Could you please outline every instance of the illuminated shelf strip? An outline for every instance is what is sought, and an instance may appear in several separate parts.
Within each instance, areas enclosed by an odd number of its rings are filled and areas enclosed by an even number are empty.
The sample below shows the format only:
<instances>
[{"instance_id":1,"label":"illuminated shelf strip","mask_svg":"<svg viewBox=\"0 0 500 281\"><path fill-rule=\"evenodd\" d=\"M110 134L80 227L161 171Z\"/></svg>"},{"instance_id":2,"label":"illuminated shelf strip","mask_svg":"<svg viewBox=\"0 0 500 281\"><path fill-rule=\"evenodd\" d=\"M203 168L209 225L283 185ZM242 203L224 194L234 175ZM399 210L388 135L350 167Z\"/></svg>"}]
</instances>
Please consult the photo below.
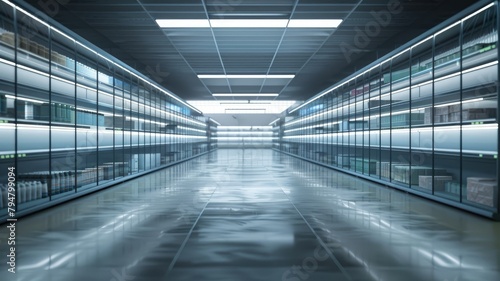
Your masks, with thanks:
<instances>
[{"instance_id":1,"label":"illuminated shelf strip","mask_svg":"<svg viewBox=\"0 0 500 281\"><path fill-rule=\"evenodd\" d=\"M447 30L461 23L474 16L491 7L495 5L495 3L490 3L484 7L456 22L443 29L438 31L432 35L423 39L402 51L394 55L380 63L379 63L367 70L357 75L356 76L345 81L340 84L331 87L321 92L311 99L290 111L289 113L292 113L301 108L312 102L333 91L347 84L368 73L372 70L379 67L384 64L392 60L397 57L403 53L408 51L415 46L417 46Z\"/></svg>"},{"instance_id":2,"label":"illuminated shelf strip","mask_svg":"<svg viewBox=\"0 0 500 281\"><path fill-rule=\"evenodd\" d=\"M289 126L299 122L302 122L314 118L325 115L344 108L357 105L358 104L366 102L370 100L378 99L378 97L374 97L372 98L363 100L359 102L328 110L329 111L314 114L314 115L302 117L295 119L285 124L285 126ZM492 62L481 65L473 68L458 72L442 77L413 86L411 87L414 88L435 82L440 81L466 73L485 68L498 64L498 60ZM410 87L405 87L407 88L397 90L380 96L380 97L385 96L389 96L389 95L409 90Z\"/></svg>"},{"instance_id":3,"label":"illuminated shelf strip","mask_svg":"<svg viewBox=\"0 0 500 281\"><path fill-rule=\"evenodd\" d=\"M78 83L76 83L77 86L96 92L100 95L105 95L128 102L135 104L141 107L148 108L154 110L155 112L159 112L164 113L175 118L179 118L186 121L202 126L206 126L206 123L196 120L189 119L181 116L176 115L173 113L155 108L147 105L143 104L130 100L125 99L121 97L113 95L109 93L95 89L89 87ZM10 63L10 64L34 73L35 73L61 81L75 86L75 83L66 79L56 76L45 73L20 64ZM81 109L88 111L97 113L97 111L93 111L89 109ZM40 103L44 102L34 100L30 100L30 101ZM9 62L2 59L0 59L1 62ZM21 100L27 100L26 98L17 98ZM9 97L14 97L13 95Z\"/></svg>"},{"instance_id":4,"label":"illuminated shelf strip","mask_svg":"<svg viewBox=\"0 0 500 281\"><path fill-rule=\"evenodd\" d=\"M158 90L176 100L182 104L199 113L202 114L202 112L177 97L172 93L152 83L144 78L125 68L124 67L108 58L84 45L84 44L78 41L54 27L18 6L7 0L1 0L5 3L9 5L33 19L37 21L47 27L54 30L75 42L80 45L91 51L95 54L111 63L116 66L146 83L154 87Z\"/></svg>"}]
</instances>

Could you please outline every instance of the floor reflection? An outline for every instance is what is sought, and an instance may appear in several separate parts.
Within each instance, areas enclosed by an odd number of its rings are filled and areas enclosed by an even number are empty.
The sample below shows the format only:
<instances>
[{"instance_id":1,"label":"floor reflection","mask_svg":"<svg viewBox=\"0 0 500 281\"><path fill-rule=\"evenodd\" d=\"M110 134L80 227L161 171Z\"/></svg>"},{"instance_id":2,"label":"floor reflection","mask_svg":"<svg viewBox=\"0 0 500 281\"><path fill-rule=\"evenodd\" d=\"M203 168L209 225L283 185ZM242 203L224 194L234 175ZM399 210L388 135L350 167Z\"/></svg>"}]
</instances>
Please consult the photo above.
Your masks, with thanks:
<instances>
[{"instance_id":1,"label":"floor reflection","mask_svg":"<svg viewBox=\"0 0 500 281\"><path fill-rule=\"evenodd\" d=\"M222 150L114 187L22 219L18 222L17 275L9 275L5 262L0 265L0 280L102 280L106 281L173 280L403 280L497 280L500 275L500 228L498 223L442 205L359 179L269 150ZM7 253L6 233L2 230L0 252Z\"/></svg>"}]
</instances>

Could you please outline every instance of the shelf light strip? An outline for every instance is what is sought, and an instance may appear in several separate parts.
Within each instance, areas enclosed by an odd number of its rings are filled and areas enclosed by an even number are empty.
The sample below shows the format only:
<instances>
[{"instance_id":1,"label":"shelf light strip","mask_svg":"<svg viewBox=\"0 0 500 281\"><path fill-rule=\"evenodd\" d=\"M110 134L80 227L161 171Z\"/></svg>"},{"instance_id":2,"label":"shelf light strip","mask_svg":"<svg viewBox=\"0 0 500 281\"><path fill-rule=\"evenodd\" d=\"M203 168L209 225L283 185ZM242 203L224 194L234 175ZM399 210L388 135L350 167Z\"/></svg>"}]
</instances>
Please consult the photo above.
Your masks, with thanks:
<instances>
[{"instance_id":1,"label":"shelf light strip","mask_svg":"<svg viewBox=\"0 0 500 281\"><path fill-rule=\"evenodd\" d=\"M13 62L0 58L0 62L13 66L15 66L17 65Z\"/></svg>"},{"instance_id":2,"label":"shelf light strip","mask_svg":"<svg viewBox=\"0 0 500 281\"><path fill-rule=\"evenodd\" d=\"M44 25L48 28L50 27L47 23L36 17L22 8L14 4L7 0L1 0L5 3L11 6L17 10L25 14L33 19L37 21L43 25Z\"/></svg>"},{"instance_id":3,"label":"shelf light strip","mask_svg":"<svg viewBox=\"0 0 500 281\"><path fill-rule=\"evenodd\" d=\"M492 62L459 72L453 73L449 75L442 77L413 86L411 87L414 88L426 85L431 83L440 81L457 76L461 74L489 67L498 64L498 60ZM288 126L298 122L305 121L310 119L319 117L326 114L331 113L336 110L342 109L349 106L353 106L363 102L366 102L367 100L363 100L363 101L333 109L326 112L314 114L314 115L306 117L302 117L299 119L293 120L289 123L285 124L285 126ZM409 89L407 86L406 88L395 91L391 93L388 93L378 97L374 97L369 99L368 100L373 100L378 99L382 97L401 92L405 91Z\"/></svg>"},{"instance_id":4,"label":"shelf light strip","mask_svg":"<svg viewBox=\"0 0 500 281\"><path fill-rule=\"evenodd\" d=\"M297 131L316 128L318 127L325 126L335 125L340 123L343 121L335 121L337 122L333 122L320 124L313 125L300 128L292 129L284 131L284 133L287 133Z\"/></svg>"},{"instance_id":5,"label":"shelf light strip","mask_svg":"<svg viewBox=\"0 0 500 281\"><path fill-rule=\"evenodd\" d=\"M374 69L390 61L405 52L412 48L411 45L410 47L399 53L387 59L382 62L377 64L368 70L338 85L332 87L321 92L317 95L311 99L307 101L289 112L292 113L301 108L314 101L344 85L354 80L360 76L365 74ZM490 4L482 8L475 12L443 29L424 39L415 44L418 45L438 35L443 32L464 21L470 18L495 5L495 3L490 3Z\"/></svg>"},{"instance_id":6,"label":"shelf light strip","mask_svg":"<svg viewBox=\"0 0 500 281\"><path fill-rule=\"evenodd\" d=\"M453 105L469 103L473 102L482 101L485 99L481 98L476 98L478 99L474 99L462 101L453 102L444 104L437 105L433 106L436 108L449 106Z\"/></svg>"},{"instance_id":7,"label":"shelf light strip","mask_svg":"<svg viewBox=\"0 0 500 281\"><path fill-rule=\"evenodd\" d=\"M76 42L76 40L68 35L64 33L58 29L52 26L49 27L54 31L58 33L64 37L65 37L74 43Z\"/></svg>"},{"instance_id":8,"label":"shelf light strip","mask_svg":"<svg viewBox=\"0 0 500 281\"><path fill-rule=\"evenodd\" d=\"M320 113L310 116L301 118L298 120L294 120L290 122L285 124L285 126L288 126L296 123L305 121L310 119L315 118L329 114L330 114L336 111L341 110L345 108L355 106L361 103L363 103L367 101L365 100L354 103L331 109L325 112Z\"/></svg>"},{"instance_id":9,"label":"shelf light strip","mask_svg":"<svg viewBox=\"0 0 500 281\"><path fill-rule=\"evenodd\" d=\"M204 133L206 133L206 131L192 128L182 126L178 126L179 129L181 129L193 131Z\"/></svg>"},{"instance_id":10,"label":"shelf light strip","mask_svg":"<svg viewBox=\"0 0 500 281\"><path fill-rule=\"evenodd\" d=\"M484 7L473 13L472 13L461 20L464 21L465 21L472 17L473 17L486 10L495 5L495 3L491 3L489 4Z\"/></svg>"},{"instance_id":11,"label":"shelf light strip","mask_svg":"<svg viewBox=\"0 0 500 281\"><path fill-rule=\"evenodd\" d=\"M280 118L278 118L273 121L269 123L269 127L270 126L280 120Z\"/></svg>"},{"instance_id":12,"label":"shelf light strip","mask_svg":"<svg viewBox=\"0 0 500 281\"><path fill-rule=\"evenodd\" d=\"M36 103L43 104L44 102L39 100L31 99L22 97L18 97L10 95L5 95L6 98L15 99L25 101Z\"/></svg>"},{"instance_id":13,"label":"shelf light strip","mask_svg":"<svg viewBox=\"0 0 500 281\"><path fill-rule=\"evenodd\" d=\"M185 102L178 98L174 95L168 91L159 87L155 84L152 83L144 78L125 68L119 64L113 61L108 58L84 45L84 44L65 34L61 31L40 19L18 6L14 4L7 0L1 0L5 3L20 11L30 17L44 25L48 28L55 30L73 41L89 50L100 57L108 61L114 65L117 66L132 75L146 83L156 88L160 91L181 103L182 104L201 114L202 112Z\"/></svg>"},{"instance_id":14,"label":"shelf light strip","mask_svg":"<svg viewBox=\"0 0 500 281\"><path fill-rule=\"evenodd\" d=\"M452 131L460 131L458 130L467 131L472 131L479 130L483 131L488 130L498 130L498 124L484 124L482 125L472 125L462 126L438 127L421 128L415 129L404 128L392 129L392 131L405 132L429 132L433 130L436 131L441 131L445 130ZM286 136L282 137L285 139L311 138L334 137L340 135L348 135L352 136L364 134L362 135L366 135L371 132L363 131L364 132L356 131L348 131L346 132L328 133L300 135ZM391 130L387 129L382 131L376 130L372 131L375 133L372 135L380 135L389 134Z\"/></svg>"},{"instance_id":15,"label":"shelf light strip","mask_svg":"<svg viewBox=\"0 0 500 281\"><path fill-rule=\"evenodd\" d=\"M184 117L180 116L178 116L167 111L161 110L130 100L126 100L118 96L115 96L109 93L103 91L99 91L97 92L101 95L106 95L115 98L130 102L131 104L135 104L161 112L165 113L170 116L176 117L189 122L203 126L207 125L206 124L200 121L188 119ZM58 77L59 76L50 75L34 69L21 65L17 65L18 67L35 73L61 81L72 85L75 85L75 83L66 79ZM77 83L76 85L83 88L96 92L98 90L90 88L84 85ZM1 58L0 61L4 62ZM92 113L91 109L86 111L91 111ZM17 64L13 64L15 67L16 65ZM41 102L39 101L33 101L36 102Z\"/></svg>"},{"instance_id":16,"label":"shelf light strip","mask_svg":"<svg viewBox=\"0 0 500 281\"><path fill-rule=\"evenodd\" d=\"M213 122L219 126L221 126L221 124L215 120L211 118L209 120Z\"/></svg>"}]
</instances>

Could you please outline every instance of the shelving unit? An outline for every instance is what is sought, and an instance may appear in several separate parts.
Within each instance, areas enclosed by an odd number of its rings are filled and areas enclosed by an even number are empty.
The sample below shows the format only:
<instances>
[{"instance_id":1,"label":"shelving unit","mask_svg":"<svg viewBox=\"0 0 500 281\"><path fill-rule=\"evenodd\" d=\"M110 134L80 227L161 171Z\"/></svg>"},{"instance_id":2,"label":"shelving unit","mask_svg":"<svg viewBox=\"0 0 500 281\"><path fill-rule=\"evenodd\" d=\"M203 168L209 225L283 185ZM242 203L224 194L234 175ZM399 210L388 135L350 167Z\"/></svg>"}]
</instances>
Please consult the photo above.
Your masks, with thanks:
<instances>
[{"instance_id":1,"label":"shelving unit","mask_svg":"<svg viewBox=\"0 0 500 281\"><path fill-rule=\"evenodd\" d=\"M217 136L215 139L219 148L271 148L273 144L273 132L271 126L219 126L217 129Z\"/></svg>"},{"instance_id":2,"label":"shelving unit","mask_svg":"<svg viewBox=\"0 0 500 281\"><path fill-rule=\"evenodd\" d=\"M24 213L62 202L91 190L95 190L202 154L216 148L209 137L217 128L196 109L154 82L53 21L47 22L29 14L29 9L22 9L9 2L0 1L0 133L2 137L0 149L0 171L6 171L0 174L0 218L7 217L7 167L15 167L17 186L16 192L18 213ZM24 18L32 19L28 23Z\"/></svg>"},{"instance_id":3,"label":"shelving unit","mask_svg":"<svg viewBox=\"0 0 500 281\"><path fill-rule=\"evenodd\" d=\"M288 110L283 122L276 122L272 124L279 137L273 148L318 163L486 216L498 218L498 190L499 174L498 151L499 145L498 118L499 114L498 87L498 1L482 1L467 10L327 89L300 105Z\"/></svg>"}]
</instances>

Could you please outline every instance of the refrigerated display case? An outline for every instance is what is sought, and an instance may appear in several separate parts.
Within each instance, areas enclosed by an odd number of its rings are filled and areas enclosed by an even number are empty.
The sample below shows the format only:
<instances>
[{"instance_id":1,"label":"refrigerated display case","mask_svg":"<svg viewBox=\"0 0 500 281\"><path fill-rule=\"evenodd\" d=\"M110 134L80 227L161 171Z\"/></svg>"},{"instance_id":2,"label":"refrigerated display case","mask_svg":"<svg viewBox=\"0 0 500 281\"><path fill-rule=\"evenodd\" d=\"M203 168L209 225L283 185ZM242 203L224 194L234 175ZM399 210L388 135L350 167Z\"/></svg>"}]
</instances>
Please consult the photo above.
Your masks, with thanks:
<instances>
[{"instance_id":1,"label":"refrigerated display case","mask_svg":"<svg viewBox=\"0 0 500 281\"><path fill-rule=\"evenodd\" d=\"M321 164L486 216L498 218L498 183L499 179L498 150L499 145L498 118L499 113L498 88L498 1L480 1L466 10L332 86L300 105L288 110L283 124L274 124L284 131L275 149Z\"/></svg>"},{"instance_id":2,"label":"refrigerated display case","mask_svg":"<svg viewBox=\"0 0 500 281\"><path fill-rule=\"evenodd\" d=\"M7 171L9 167L16 168L16 203L17 214L22 214L50 206L139 175L203 154L214 148L207 136L211 130L201 112L151 80L55 22L38 18L31 7L20 7L8 1L0 1L0 130L1 139L0 154L0 177L0 218L7 217Z\"/></svg>"},{"instance_id":3,"label":"refrigerated display case","mask_svg":"<svg viewBox=\"0 0 500 281\"><path fill-rule=\"evenodd\" d=\"M273 132L271 126L217 126L217 136L213 139L217 141L218 148L254 148L258 149L265 148L272 148L273 142Z\"/></svg>"}]
</instances>

